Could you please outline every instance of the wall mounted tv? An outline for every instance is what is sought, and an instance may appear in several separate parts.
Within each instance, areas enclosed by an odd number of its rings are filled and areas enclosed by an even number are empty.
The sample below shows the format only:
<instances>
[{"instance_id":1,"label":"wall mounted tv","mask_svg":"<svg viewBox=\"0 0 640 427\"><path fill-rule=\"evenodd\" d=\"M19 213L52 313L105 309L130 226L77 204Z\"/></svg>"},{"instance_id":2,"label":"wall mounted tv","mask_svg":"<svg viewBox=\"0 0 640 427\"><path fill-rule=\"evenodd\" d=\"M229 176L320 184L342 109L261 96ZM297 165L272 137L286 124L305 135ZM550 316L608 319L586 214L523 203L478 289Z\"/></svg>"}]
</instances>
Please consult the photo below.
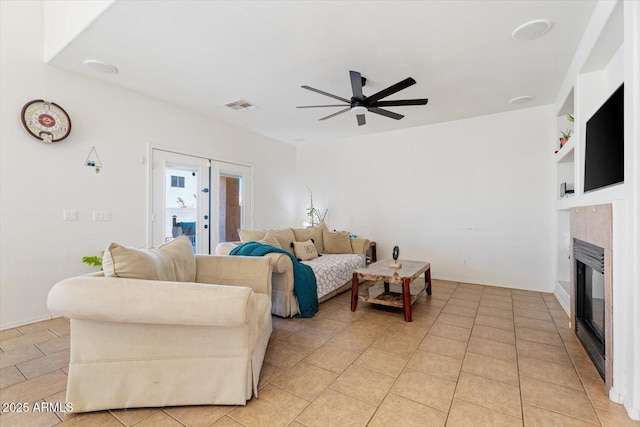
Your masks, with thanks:
<instances>
[{"instance_id":1,"label":"wall mounted tv","mask_svg":"<svg viewBox=\"0 0 640 427\"><path fill-rule=\"evenodd\" d=\"M609 98L586 123L585 163L584 184L584 191L588 192L619 183L624 182L624 83Z\"/></svg>"}]
</instances>

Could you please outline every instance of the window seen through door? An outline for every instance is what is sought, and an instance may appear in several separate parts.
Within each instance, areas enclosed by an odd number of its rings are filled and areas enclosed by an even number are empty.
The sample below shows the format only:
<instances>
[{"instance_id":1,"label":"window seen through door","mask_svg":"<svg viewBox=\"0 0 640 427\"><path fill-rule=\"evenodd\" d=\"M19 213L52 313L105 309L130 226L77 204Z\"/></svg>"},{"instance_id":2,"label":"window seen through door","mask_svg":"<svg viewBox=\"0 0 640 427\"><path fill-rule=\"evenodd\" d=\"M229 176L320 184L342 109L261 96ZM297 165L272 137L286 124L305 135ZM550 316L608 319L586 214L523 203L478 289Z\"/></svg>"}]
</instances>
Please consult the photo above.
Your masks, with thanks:
<instances>
[{"instance_id":1,"label":"window seen through door","mask_svg":"<svg viewBox=\"0 0 640 427\"><path fill-rule=\"evenodd\" d=\"M171 178L171 187L178 188L184 188L185 186L185 180L184 176L178 176L172 175Z\"/></svg>"}]
</instances>

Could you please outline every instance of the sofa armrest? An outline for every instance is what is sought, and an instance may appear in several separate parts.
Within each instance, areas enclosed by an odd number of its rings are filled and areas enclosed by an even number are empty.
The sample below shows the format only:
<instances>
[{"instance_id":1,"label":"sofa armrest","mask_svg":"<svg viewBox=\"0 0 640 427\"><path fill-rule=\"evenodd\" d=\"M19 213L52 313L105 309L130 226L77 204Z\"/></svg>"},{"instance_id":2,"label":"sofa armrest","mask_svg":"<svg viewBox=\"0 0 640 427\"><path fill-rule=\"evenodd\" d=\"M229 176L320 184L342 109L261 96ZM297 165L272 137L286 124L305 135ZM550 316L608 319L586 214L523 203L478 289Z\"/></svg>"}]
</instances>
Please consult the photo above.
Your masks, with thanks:
<instances>
[{"instance_id":1,"label":"sofa armrest","mask_svg":"<svg viewBox=\"0 0 640 427\"><path fill-rule=\"evenodd\" d=\"M217 285L107 277L79 276L60 281L50 290L46 304L53 313L73 319L126 323L217 326L240 326L251 322L251 317L255 315L253 291L247 287Z\"/></svg>"},{"instance_id":2,"label":"sofa armrest","mask_svg":"<svg viewBox=\"0 0 640 427\"><path fill-rule=\"evenodd\" d=\"M261 257L235 256L196 255L196 282L222 285L237 286L244 286L252 288L256 292L271 295L271 283L272 267L269 259Z\"/></svg>"},{"instance_id":3,"label":"sofa armrest","mask_svg":"<svg viewBox=\"0 0 640 427\"><path fill-rule=\"evenodd\" d=\"M241 243L242 242L221 242L216 246L215 251L215 255L219 255L224 256L229 255L230 251Z\"/></svg>"},{"instance_id":4,"label":"sofa armrest","mask_svg":"<svg viewBox=\"0 0 640 427\"><path fill-rule=\"evenodd\" d=\"M370 241L368 239L360 238L350 238L351 242L352 250L354 254L359 254L366 255L367 251L368 250L370 245Z\"/></svg>"},{"instance_id":5,"label":"sofa armrest","mask_svg":"<svg viewBox=\"0 0 640 427\"><path fill-rule=\"evenodd\" d=\"M269 259L274 273L280 273L293 272L293 264L290 257L282 253L277 253L267 253L264 257Z\"/></svg>"},{"instance_id":6,"label":"sofa armrest","mask_svg":"<svg viewBox=\"0 0 640 427\"><path fill-rule=\"evenodd\" d=\"M289 271L293 271L293 265L290 258L286 255L281 253L269 253L264 256L270 259L272 267L274 273L284 273ZM216 255L226 256L230 253L232 249L236 247L240 243L234 242L224 242L218 244L215 250Z\"/></svg>"}]
</instances>

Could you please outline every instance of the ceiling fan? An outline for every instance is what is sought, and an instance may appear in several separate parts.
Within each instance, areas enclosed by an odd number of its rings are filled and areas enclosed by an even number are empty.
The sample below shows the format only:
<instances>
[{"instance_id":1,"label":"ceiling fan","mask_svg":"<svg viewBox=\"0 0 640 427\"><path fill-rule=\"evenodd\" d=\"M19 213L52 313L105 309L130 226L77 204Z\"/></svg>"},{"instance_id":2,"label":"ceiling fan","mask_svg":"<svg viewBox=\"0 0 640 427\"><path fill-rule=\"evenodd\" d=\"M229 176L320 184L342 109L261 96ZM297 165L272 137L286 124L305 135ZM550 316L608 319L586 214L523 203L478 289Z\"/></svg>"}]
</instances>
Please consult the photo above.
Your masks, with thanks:
<instances>
[{"instance_id":1,"label":"ceiling fan","mask_svg":"<svg viewBox=\"0 0 640 427\"><path fill-rule=\"evenodd\" d=\"M350 105L342 110L319 119L320 120L325 120L350 111L356 115L359 127L366 124L365 114L367 111L398 120L405 116L379 107L419 105L426 105L429 99L394 100L390 101L380 101L384 98L415 84L416 82L413 78L409 77L399 82L368 97L363 94L363 87L366 83L366 78L362 77L360 72L350 71L350 77L353 96L350 100L304 85L300 87L341 101ZM344 107L345 104L329 105L299 106L296 108Z\"/></svg>"}]
</instances>

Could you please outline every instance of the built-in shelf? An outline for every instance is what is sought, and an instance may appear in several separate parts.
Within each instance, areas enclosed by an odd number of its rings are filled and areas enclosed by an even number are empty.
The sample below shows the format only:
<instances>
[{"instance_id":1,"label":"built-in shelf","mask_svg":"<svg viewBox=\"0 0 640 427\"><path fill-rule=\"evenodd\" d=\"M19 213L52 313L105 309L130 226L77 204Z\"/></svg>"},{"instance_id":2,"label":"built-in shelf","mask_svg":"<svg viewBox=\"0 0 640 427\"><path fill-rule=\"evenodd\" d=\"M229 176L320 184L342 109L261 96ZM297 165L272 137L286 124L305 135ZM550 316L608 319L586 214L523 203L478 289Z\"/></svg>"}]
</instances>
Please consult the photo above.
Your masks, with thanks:
<instances>
[{"instance_id":1,"label":"built-in shelf","mask_svg":"<svg viewBox=\"0 0 640 427\"><path fill-rule=\"evenodd\" d=\"M577 137L575 134L575 122L568 119L570 115L575 116L575 90L573 86L557 110L557 116L556 125L557 129L556 138L554 142L554 158L556 165L556 197L560 201L565 195L561 189L562 186L566 190L571 190L575 191L575 148ZM560 145L561 141L560 137L568 131L571 136L563 145Z\"/></svg>"},{"instance_id":2,"label":"built-in shelf","mask_svg":"<svg viewBox=\"0 0 640 427\"><path fill-rule=\"evenodd\" d=\"M556 209L559 211L563 211L567 210L576 205L575 201L575 197L571 196L573 197L566 197L562 198L556 202Z\"/></svg>"},{"instance_id":3,"label":"built-in shelf","mask_svg":"<svg viewBox=\"0 0 640 427\"><path fill-rule=\"evenodd\" d=\"M566 210L557 210L556 215L557 232L556 239L556 283L554 293L565 311L570 315L570 285L571 263L570 257L571 253L570 226L570 212L567 208Z\"/></svg>"},{"instance_id":4,"label":"built-in shelf","mask_svg":"<svg viewBox=\"0 0 640 427\"><path fill-rule=\"evenodd\" d=\"M563 163L574 162L574 152L575 142L576 138L570 138L565 145L560 148L555 155L555 159L556 163Z\"/></svg>"},{"instance_id":5,"label":"built-in shelf","mask_svg":"<svg viewBox=\"0 0 640 427\"><path fill-rule=\"evenodd\" d=\"M588 27L556 100L556 134L553 143L556 192L555 215L556 219L555 270L554 294L567 313L572 313L575 303L571 298L572 290L571 273L573 260L571 258L571 213L586 206L599 206L614 200L625 200L628 196L628 185L624 183L585 193L583 186L586 128L587 122L603 103L624 80L627 57L624 48L624 16L623 12L625 5L624 1L606 2L597 2L595 13ZM567 183L567 188L574 189L574 194L568 197L562 196L560 189L561 183ZM561 148L559 138L571 128L571 136ZM611 389L611 378L607 374L607 388ZM574 115L574 121L567 120L567 114ZM630 106L630 102L625 102L625 109ZM611 333L607 339L612 339Z\"/></svg>"}]
</instances>

